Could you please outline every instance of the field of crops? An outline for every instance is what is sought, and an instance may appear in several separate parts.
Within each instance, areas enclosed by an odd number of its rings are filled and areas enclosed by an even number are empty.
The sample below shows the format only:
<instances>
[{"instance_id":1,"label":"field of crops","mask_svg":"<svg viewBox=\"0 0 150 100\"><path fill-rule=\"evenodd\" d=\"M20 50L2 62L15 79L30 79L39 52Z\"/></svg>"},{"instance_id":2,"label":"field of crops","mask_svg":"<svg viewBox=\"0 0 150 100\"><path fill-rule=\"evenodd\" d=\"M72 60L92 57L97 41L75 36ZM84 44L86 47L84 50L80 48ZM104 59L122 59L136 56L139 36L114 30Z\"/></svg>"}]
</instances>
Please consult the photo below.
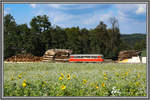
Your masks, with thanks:
<instances>
[{"instance_id":1,"label":"field of crops","mask_svg":"<svg viewBox=\"0 0 150 100\"><path fill-rule=\"evenodd\" d=\"M4 96L146 96L146 64L128 64L106 63L102 64L94 63L42 63L37 63L4 63Z\"/></svg>"}]
</instances>

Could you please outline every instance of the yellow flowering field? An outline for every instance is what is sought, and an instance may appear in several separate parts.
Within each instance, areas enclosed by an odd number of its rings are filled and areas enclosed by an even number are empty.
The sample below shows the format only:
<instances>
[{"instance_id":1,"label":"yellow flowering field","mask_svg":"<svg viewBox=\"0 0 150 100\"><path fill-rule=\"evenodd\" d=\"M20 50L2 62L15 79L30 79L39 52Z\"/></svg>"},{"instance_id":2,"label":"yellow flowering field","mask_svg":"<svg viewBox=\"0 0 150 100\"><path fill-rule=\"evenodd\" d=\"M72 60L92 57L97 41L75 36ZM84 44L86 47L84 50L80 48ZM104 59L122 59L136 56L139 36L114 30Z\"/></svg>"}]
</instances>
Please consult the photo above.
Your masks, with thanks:
<instances>
[{"instance_id":1,"label":"yellow flowering field","mask_svg":"<svg viewBox=\"0 0 150 100\"><path fill-rule=\"evenodd\" d=\"M146 64L128 64L108 63L101 63L103 64L95 63L42 63L38 62L40 63L4 63L4 96L146 96Z\"/></svg>"}]
</instances>

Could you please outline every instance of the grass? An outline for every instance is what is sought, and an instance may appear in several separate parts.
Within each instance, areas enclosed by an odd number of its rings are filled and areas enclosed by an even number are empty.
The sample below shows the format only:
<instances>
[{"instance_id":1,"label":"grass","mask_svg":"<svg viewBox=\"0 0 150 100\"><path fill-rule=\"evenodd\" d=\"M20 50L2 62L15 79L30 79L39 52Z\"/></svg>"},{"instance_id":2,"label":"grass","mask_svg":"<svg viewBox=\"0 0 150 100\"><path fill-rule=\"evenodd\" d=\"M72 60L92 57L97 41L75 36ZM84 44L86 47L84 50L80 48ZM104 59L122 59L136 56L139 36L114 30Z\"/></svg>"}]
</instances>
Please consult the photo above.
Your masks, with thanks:
<instances>
[{"instance_id":1,"label":"grass","mask_svg":"<svg viewBox=\"0 0 150 100\"><path fill-rule=\"evenodd\" d=\"M4 63L4 96L146 96L146 64L128 64L108 63L101 64L95 63Z\"/></svg>"}]
</instances>

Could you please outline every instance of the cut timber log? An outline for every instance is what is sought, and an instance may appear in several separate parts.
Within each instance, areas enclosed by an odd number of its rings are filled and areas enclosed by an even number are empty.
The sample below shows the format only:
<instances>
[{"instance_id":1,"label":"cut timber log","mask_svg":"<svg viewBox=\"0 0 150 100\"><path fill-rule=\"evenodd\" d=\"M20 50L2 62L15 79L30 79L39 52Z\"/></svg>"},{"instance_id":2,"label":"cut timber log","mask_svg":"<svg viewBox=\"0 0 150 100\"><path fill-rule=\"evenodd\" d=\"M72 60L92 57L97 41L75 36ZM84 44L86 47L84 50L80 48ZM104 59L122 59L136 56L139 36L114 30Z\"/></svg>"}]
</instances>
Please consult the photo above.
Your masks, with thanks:
<instances>
[{"instance_id":1,"label":"cut timber log","mask_svg":"<svg viewBox=\"0 0 150 100\"><path fill-rule=\"evenodd\" d=\"M141 51L133 50L127 50L123 51L120 51L119 53L118 60L121 61L125 59L128 59L133 57L140 56L142 52Z\"/></svg>"},{"instance_id":2,"label":"cut timber log","mask_svg":"<svg viewBox=\"0 0 150 100\"><path fill-rule=\"evenodd\" d=\"M68 61L69 57L69 55L73 52L71 50L63 49L49 49L51 50L47 50L44 55L43 58L43 62L54 62L52 61L57 62L64 62Z\"/></svg>"}]
</instances>

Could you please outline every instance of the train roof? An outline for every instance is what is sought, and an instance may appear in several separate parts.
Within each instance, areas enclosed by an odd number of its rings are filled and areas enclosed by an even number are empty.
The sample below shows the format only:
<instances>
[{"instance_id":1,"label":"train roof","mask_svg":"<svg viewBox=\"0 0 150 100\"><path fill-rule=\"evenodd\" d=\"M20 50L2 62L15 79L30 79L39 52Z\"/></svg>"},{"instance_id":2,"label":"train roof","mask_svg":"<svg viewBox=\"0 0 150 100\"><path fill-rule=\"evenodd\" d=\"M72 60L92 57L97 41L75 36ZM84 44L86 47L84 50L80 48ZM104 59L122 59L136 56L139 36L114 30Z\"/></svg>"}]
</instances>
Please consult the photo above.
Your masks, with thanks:
<instances>
[{"instance_id":1,"label":"train roof","mask_svg":"<svg viewBox=\"0 0 150 100\"><path fill-rule=\"evenodd\" d=\"M104 56L101 54L72 54L69 56Z\"/></svg>"}]
</instances>

